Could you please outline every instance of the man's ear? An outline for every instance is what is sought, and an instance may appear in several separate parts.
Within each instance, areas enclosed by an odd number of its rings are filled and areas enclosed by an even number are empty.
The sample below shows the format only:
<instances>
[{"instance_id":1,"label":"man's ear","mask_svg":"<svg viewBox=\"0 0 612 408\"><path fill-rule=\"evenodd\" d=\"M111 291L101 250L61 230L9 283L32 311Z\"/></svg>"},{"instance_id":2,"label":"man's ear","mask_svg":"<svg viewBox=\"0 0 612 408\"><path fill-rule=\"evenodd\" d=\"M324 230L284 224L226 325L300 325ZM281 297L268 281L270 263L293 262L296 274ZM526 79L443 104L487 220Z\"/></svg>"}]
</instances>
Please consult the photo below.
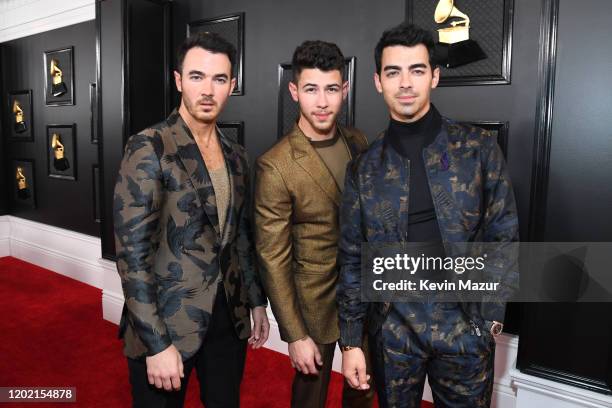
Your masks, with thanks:
<instances>
[{"instance_id":1,"label":"man's ear","mask_svg":"<svg viewBox=\"0 0 612 408\"><path fill-rule=\"evenodd\" d=\"M432 89L436 88L439 82L440 76L440 67L438 66L436 66L433 71L432 74L432 83L431 87Z\"/></svg>"},{"instance_id":2,"label":"man's ear","mask_svg":"<svg viewBox=\"0 0 612 408\"><path fill-rule=\"evenodd\" d=\"M292 97L292 99L296 102L298 102L298 89L296 84L292 81L291 80L288 84L288 88Z\"/></svg>"},{"instance_id":3,"label":"man's ear","mask_svg":"<svg viewBox=\"0 0 612 408\"><path fill-rule=\"evenodd\" d=\"M342 84L342 96L344 101L347 98L349 90L349 83L350 82L346 81Z\"/></svg>"},{"instance_id":4,"label":"man's ear","mask_svg":"<svg viewBox=\"0 0 612 408\"><path fill-rule=\"evenodd\" d=\"M182 92L181 78L181 74L178 71L174 70L174 74L175 84L176 87L178 92Z\"/></svg>"},{"instance_id":5,"label":"man's ear","mask_svg":"<svg viewBox=\"0 0 612 408\"><path fill-rule=\"evenodd\" d=\"M237 79L234 77L233 77L230 82L230 96L233 93L237 83Z\"/></svg>"},{"instance_id":6,"label":"man's ear","mask_svg":"<svg viewBox=\"0 0 612 408\"><path fill-rule=\"evenodd\" d=\"M375 86L378 92L381 93L382 93L382 86L380 81L380 77L378 73L374 73L374 80Z\"/></svg>"}]
</instances>

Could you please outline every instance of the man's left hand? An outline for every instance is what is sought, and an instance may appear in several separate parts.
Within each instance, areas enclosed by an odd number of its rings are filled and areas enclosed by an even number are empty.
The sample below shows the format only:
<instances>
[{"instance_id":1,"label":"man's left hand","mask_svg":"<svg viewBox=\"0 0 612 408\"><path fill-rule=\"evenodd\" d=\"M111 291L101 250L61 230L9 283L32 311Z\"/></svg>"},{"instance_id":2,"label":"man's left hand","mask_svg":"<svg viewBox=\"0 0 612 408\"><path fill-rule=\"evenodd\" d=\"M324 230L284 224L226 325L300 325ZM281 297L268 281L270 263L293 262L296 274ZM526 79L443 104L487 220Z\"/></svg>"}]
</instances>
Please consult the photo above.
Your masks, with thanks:
<instances>
[{"instance_id":1,"label":"man's left hand","mask_svg":"<svg viewBox=\"0 0 612 408\"><path fill-rule=\"evenodd\" d=\"M248 343L252 345L250 346L254 349L260 348L267 341L269 334L270 326L267 315L265 307L261 306L257 306L251 310L253 323L252 333L250 338L248 339Z\"/></svg>"}]
</instances>

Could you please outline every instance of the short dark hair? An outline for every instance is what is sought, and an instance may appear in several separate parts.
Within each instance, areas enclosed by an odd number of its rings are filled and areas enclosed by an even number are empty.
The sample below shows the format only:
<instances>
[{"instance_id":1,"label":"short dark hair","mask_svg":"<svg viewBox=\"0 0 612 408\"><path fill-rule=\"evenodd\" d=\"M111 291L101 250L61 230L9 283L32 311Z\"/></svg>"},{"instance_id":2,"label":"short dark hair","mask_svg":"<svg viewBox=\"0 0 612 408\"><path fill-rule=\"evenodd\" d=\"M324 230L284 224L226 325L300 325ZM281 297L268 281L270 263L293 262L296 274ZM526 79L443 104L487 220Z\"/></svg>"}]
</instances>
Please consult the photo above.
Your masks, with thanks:
<instances>
[{"instance_id":1,"label":"short dark hair","mask_svg":"<svg viewBox=\"0 0 612 408\"><path fill-rule=\"evenodd\" d=\"M381 74L381 65L382 55L384 48L398 45L412 47L421 44L427 48L429 56L429 61L432 71L437 65L435 55L435 43L431 32L415 25L404 22L383 32L383 33L375 48L374 54L377 74Z\"/></svg>"},{"instance_id":2,"label":"short dark hair","mask_svg":"<svg viewBox=\"0 0 612 408\"><path fill-rule=\"evenodd\" d=\"M319 69L322 71L328 71L339 70L342 76L344 73L344 57L340 49L336 44L322 41L305 41L295 49L292 59L293 81L295 83L303 69Z\"/></svg>"},{"instance_id":3,"label":"short dark hair","mask_svg":"<svg viewBox=\"0 0 612 408\"><path fill-rule=\"evenodd\" d=\"M227 55L230 61L232 74L233 77L233 68L235 63L236 53L236 49L232 44L216 33L206 32L198 32L185 39L178 49L177 54L177 62L176 66L179 73L182 73L184 59L188 51L193 48L199 47L213 53L221 53Z\"/></svg>"}]
</instances>

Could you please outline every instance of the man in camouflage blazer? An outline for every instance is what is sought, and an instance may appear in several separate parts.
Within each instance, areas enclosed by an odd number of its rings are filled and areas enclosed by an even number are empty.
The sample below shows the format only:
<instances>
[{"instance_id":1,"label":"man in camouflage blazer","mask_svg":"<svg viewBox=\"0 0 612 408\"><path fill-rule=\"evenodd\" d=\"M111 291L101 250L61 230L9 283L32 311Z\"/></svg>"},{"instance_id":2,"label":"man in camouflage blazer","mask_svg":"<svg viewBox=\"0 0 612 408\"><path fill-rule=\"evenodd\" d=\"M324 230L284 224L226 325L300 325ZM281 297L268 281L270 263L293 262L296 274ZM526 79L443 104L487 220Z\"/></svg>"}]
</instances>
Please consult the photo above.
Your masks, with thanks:
<instances>
[{"instance_id":1,"label":"man in camouflage blazer","mask_svg":"<svg viewBox=\"0 0 612 408\"><path fill-rule=\"evenodd\" d=\"M355 388L367 388L365 365L360 347L366 314L377 388L381 407L420 407L426 374L429 379L436 407L489 407L492 392L495 337L501 333L506 304L499 302L430 302L366 303L361 301L361 243L404 242L409 235L410 226L408 206L412 183L411 164L390 144L388 131L370 145L369 149L349 165L340 213L341 233L338 260L341 269L337 297L339 306L341 341L343 348L343 373ZM461 242L488 242L509 243L518 241L518 223L515 201L503 155L495 139L489 132L441 117L438 130L432 134L433 142L422 149L423 174L430 193L442 245ZM428 114L438 114L430 103L430 91L437 86L440 70L432 63L434 43L430 32L408 24L402 24L385 32L377 45L375 83L389 108L392 122L415 123ZM517 271L506 271L508 283L516 280Z\"/></svg>"},{"instance_id":2,"label":"man in camouflage blazer","mask_svg":"<svg viewBox=\"0 0 612 408\"><path fill-rule=\"evenodd\" d=\"M230 75L235 52L232 45L216 35L205 33L189 37L180 48L175 76L177 87L182 94L181 106L164 121L140 132L128 139L115 190L114 216L118 271L121 277L125 300L120 329L128 362L134 406L182 406L189 374L195 365L201 386L201 400L208 407L238 407L240 384L248 339L255 349L267 339L269 327L264 307L266 302L257 273L251 227L249 163L244 148L216 127L216 120L236 82ZM253 312L254 328L252 333L249 310ZM215 184L214 174L226 183ZM226 200L220 200L220 192L225 189Z\"/></svg>"}]
</instances>

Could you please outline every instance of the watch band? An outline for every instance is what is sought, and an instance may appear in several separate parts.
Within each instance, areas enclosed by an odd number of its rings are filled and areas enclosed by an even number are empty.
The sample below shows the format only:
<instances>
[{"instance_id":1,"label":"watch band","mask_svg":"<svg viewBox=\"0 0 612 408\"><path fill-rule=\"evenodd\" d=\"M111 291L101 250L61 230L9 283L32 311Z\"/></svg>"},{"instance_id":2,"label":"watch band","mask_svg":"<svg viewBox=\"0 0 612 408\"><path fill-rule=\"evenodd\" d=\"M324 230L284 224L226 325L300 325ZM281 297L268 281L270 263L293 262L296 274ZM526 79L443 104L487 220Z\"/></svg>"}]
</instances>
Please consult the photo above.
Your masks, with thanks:
<instances>
[{"instance_id":1,"label":"watch band","mask_svg":"<svg viewBox=\"0 0 612 408\"><path fill-rule=\"evenodd\" d=\"M496 336L500 335L503 331L503 323L496 321L486 321L485 324L486 329L488 330L491 335Z\"/></svg>"}]
</instances>

